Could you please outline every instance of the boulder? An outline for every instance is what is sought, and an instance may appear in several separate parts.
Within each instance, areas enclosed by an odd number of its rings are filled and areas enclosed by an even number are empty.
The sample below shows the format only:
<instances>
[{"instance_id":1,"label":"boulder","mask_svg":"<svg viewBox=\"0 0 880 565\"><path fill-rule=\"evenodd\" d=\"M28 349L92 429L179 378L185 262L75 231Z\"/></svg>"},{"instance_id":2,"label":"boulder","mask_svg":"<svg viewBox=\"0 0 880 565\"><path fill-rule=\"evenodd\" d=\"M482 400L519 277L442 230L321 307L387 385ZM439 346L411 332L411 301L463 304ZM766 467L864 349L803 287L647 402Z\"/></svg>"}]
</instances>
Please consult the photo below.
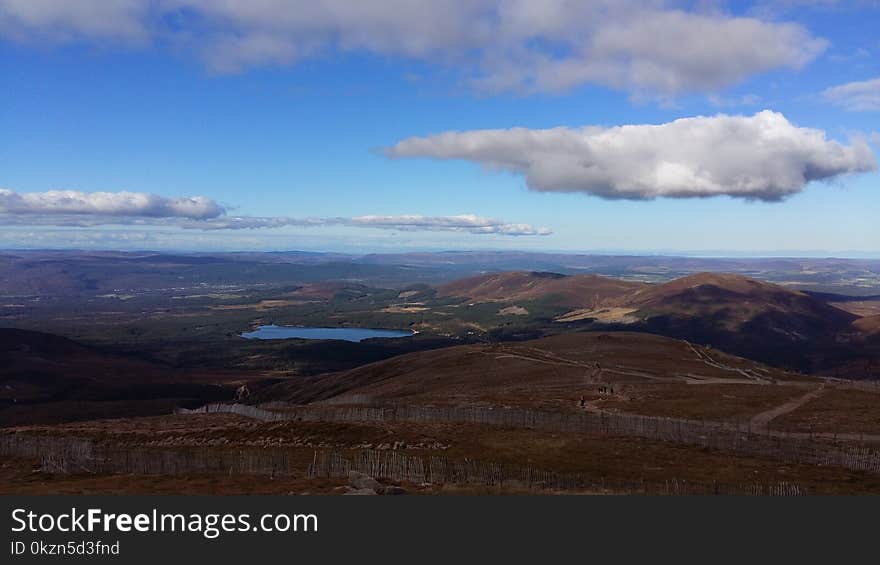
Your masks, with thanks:
<instances>
[{"instance_id":1,"label":"boulder","mask_svg":"<svg viewBox=\"0 0 880 565\"><path fill-rule=\"evenodd\" d=\"M349 471L349 482L355 489L371 489L378 492L383 486L374 478L364 474L354 471Z\"/></svg>"}]
</instances>

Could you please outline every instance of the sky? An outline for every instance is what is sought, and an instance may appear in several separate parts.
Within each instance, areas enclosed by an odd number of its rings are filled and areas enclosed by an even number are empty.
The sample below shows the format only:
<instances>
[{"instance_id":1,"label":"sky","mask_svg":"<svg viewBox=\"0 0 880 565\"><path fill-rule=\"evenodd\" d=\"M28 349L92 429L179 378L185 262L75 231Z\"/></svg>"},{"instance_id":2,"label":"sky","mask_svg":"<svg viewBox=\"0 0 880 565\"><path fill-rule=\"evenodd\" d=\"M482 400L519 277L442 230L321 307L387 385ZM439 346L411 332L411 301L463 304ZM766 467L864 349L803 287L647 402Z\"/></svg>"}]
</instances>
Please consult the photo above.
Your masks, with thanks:
<instances>
[{"instance_id":1,"label":"sky","mask_svg":"<svg viewBox=\"0 0 880 565\"><path fill-rule=\"evenodd\" d=\"M446 249L511 249L590 252L880 256L880 172L880 1L791 0L743 2L632 0L452 0L448 1L233 0L0 0L0 248L388 251Z\"/></svg>"}]
</instances>

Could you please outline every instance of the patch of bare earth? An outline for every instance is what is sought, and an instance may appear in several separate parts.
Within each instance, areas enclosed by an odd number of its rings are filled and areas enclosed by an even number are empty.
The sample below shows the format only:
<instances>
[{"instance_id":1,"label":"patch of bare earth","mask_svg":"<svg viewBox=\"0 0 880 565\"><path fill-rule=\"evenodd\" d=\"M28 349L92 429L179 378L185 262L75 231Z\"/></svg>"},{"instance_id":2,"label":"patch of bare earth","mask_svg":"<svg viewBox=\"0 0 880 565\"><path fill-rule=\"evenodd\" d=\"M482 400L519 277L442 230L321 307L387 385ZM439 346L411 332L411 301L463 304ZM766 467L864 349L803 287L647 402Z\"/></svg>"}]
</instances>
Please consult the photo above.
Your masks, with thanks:
<instances>
[{"instance_id":1,"label":"patch of bare earth","mask_svg":"<svg viewBox=\"0 0 880 565\"><path fill-rule=\"evenodd\" d=\"M509 315L518 316L524 316L529 314L529 311L525 308L521 306L513 305L500 309L497 314L500 316L505 316Z\"/></svg>"},{"instance_id":2,"label":"patch of bare earth","mask_svg":"<svg viewBox=\"0 0 880 565\"><path fill-rule=\"evenodd\" d=\"M615 307L607 307L609 308L589 309L579 309L571 311L555 319L556 322L571 322L589 319L593 319L598 322L611 324L612 323L619 323L626 324L638 322L639 318L630 315L638 310L633 308Z\"/></svg>"},{"instance_id":3,"label":"patch of bare earth","mask_svg":"<svg viewBox=\"0 0 880 565\"><path fill-rule=\"evenodd\" d=\"M271 310L284 307L304 304L308 301L299 300L261 300L260 302L248 304L218 305L211 306L210 308L214 310L249 310L262 311Z\"/></svg>"},{"instance_id":4,"label":"patch of bare earth","mask_svg":"<svg viewBox=\"0 0 880 565\"><path fill-rule=\"evenodd\" d=\"M746 421L755 415L773 408L804 394L804 388L783 385L713 384L698 386L683 384L662 383L634 385L620 388L613 397L606 400L601 400L596 404L603 409L653 416L718 421Z\"/></svg>"}]
</instances>

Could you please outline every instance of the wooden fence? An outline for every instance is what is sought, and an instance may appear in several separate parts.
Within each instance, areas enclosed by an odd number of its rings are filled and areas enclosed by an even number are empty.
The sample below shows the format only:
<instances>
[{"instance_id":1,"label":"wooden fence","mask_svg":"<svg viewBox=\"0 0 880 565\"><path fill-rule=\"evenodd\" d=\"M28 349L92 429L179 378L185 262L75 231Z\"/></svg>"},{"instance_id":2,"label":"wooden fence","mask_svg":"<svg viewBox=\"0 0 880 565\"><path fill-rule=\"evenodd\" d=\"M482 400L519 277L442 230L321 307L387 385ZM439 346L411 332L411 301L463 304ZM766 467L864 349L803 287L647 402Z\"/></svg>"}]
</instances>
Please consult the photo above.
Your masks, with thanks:
<instances>
[{"instance_id":1,"label":"wooden fence","mask_svg":"<svg viewBox=\"0 0 880 565\"><path fill-rule=\"evenodd\" d=\"M747 456L765 457L785 462L839 467L872 473L880 473L880 450L861 445L841 445L808 439L789 437L779 432L753 433L747 425L625 414L559 413L522 409L506 409L482 407L394 406L337 406L285 405L272 403L273 410L243 404L211 404L195 410L178 409L176 413L230 413L265 421L389 422L453 422L610 436L629 436L685 444Z\"/></svg>"},{"instance_id":2,"label":"wooden fence","mask_svg":"<svg viewBox=\"0 0 880 565\"><path fill-rule=\"evenodd\" d=\"M699 483L674 479L666 481L614 481L592 477L582 473L558 473L503 463L469 460L455 461L445 457L417 457L390 450L363 450L344 455L334 452L317 452L306 470L301 459L290 449L226 449L221 451L203 447L168 449L134 448L102 444L84 438L37 436L20 433L0 434L0 456L40 458L42 472L54 473L166 475L207 474L328 477L347 477L350 471L358 471L375 477L419 484L477 484L491 487L562 491L586 491L618 493L687 495L695 494L796 495L808 494L805 489L791 483L734 485L718 483Z\"/></svg>"},{"instance_id":3,"label":"wooden fence","mask_svg":"<svg viewBox=\"0 0 880 565\"><path fill-rule=\"evenodd\" d=\"M294 451L281 449L221 449L202 447L191 447L171 449L133 448L116 445L104 445L82 438L49 437L20 434L0 434L0 456L40 458L42 471L53 473L71 473L173 475L202 473L213 474L246 474L276 476L304 476L303 457L296 458Z\"/></svg>"},{"instance_id":4,"label":"wooden fence","mask_svg":"<svg viewBox=\"0 0 880 565\"><path fill-rule=\"evenodd\" d=\"M382 479L419 484L475 484L493 487L559 491L583 491L625 494L676 495L806 495L807 491L797 485L785 482L770 484L746 484L704 483L674 479L663 481L625 481L600 479L583 473L558 473L509 464L471 460L454 461L444 457L418 457L392 451L365 450L349 454L333 452L317 452L308 470L308 477L346 477L353 471Z\"/></svg>"},{"instance_id":5,"label":"wooden fence","mask_svg":"<svg viewBox=\"0 0 880 565\"><path fill-rule=\"evenodd\" d=\"M41 470L45 472L58 473L89 471L81 466L95 459L94 444L91 440L72 437L36 436L13 433L0 435L0 456L40 458L41 462Z\"/></svg>"}]
</instances>

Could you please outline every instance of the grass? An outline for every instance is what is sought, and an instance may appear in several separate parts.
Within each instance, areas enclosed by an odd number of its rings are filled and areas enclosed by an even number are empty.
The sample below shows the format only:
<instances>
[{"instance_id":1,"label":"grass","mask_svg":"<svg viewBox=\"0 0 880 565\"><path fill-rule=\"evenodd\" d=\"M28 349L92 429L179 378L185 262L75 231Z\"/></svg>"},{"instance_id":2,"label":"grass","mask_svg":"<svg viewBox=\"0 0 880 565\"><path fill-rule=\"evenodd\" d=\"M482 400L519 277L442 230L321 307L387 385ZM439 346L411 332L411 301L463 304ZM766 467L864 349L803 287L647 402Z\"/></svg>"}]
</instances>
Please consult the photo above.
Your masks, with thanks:
<instances>
[{"instance_id":1,"label":"grass","mask_svg":"<svg viewBox=\"0 0 880 565\"><path fill-rule=\"evenodd\" d=\"M786 431L809 432L880 434L880 394L865 391L836 389L830 391L787 414L780 416L771 422L771 428Z\"/></svg>"},{"instance_id":2,"label":"grass","mask_svg":"<svg viewBox=\"0 0 880 565\"><path fill-rule=\"evenodd\" d=\"M598 405L602 408L650 416L669 417L704 420L720 420L729 421L746 420L757 414L771 409L793 398L803 395L805 391L802 387L765 385L728 384L694 385L665 383L661 384L629 385L623 388L620 393L623 398L599 401Z\"/></svg>"}]
</instances>

